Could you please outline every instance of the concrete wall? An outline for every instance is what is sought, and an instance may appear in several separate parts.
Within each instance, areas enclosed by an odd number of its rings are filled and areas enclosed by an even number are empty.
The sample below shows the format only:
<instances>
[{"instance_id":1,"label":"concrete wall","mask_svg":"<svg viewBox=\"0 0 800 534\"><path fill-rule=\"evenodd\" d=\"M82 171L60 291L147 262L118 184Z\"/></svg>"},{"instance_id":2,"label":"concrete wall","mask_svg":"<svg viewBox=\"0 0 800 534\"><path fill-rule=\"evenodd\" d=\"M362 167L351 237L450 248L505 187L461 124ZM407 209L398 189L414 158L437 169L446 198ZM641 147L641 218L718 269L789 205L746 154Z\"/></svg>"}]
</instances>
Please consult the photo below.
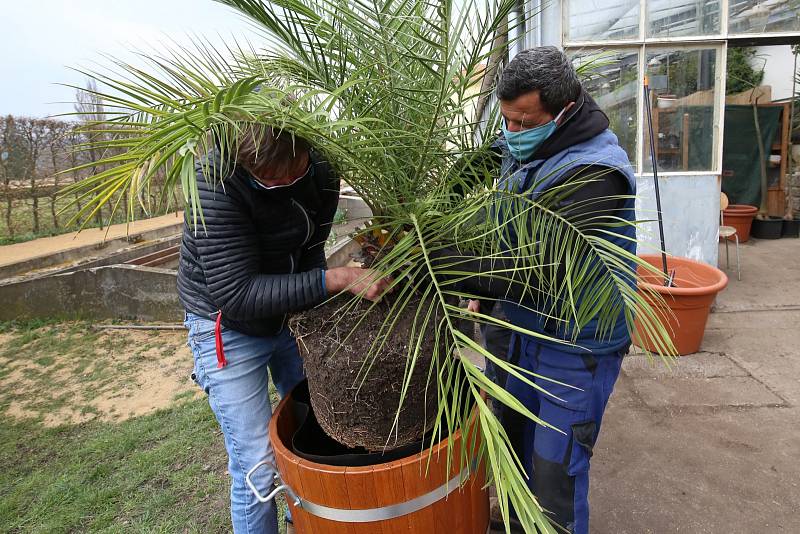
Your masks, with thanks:
<instances>
[{"instance_id":1,"label":"concrete wall","mask_svg":"<svg viewBox=\"0 0 800 534\"><path fill-rule=\"evenodd\" d=\"M59 251L55 253L48 253L20 262L0 266L0 280L24 274L29 272L91 259L101 259L118 252L122 253L135 250L141 244L146 241L152 241L181 234L183 222L176 224L144 232L136 233L123 237L111 239L106 241ZM114 261L128 261L126 259Z\"/></svg>"},{"instance_id":2,"label":"concrete wall","mask_svg":"<svg viewBox=\"0 0 800 534\"><path fill-rule=\"evenodd\" d=\"M0 286L0 320L39 318L126 319L157 322L182 322L183 308L177 298L177 270L131 265L112 265L73 271L8 283ZM350 255L358 250L358 244L344 235L328 252L329 267L345 266L350 260Z\"/></svg>"},{"instance_id":3,"label":"concrete wall","mask_svg":"<svg viewBox=\"0 0 800 534\"><path fill-rule=\"evenodd\" d=\"M97 263L108 261L125 261L145 254L151 250L133 247L100 259L89 268L83 265L74 270L28 278L9 279L0 284L0 320L39 318L129 319L150 322L181 322L183 317L183 309L177 297L177 271L169 269L116 264L97 266ZM326 250L330 267L345 266L350 260L350 255L358 250L358 245L347 237L355 227L371 215L369 209L360 199L342 198L339 206L347 210L347 223L334 228L339 238L334 245ZM177 242L178 238L170 237L159 242L156 248L168 246ZM95 250L86 248L85 254ZM44 257L45 264L51 261Z\"/></svg>"},{"instance_id":4,"label":"concrete wall","mask_svg":"<svg viewBox=\"0 0 800 534\"><path fill-rule=\"evenodd\" d=\"M176 288L176 271L164 269L126 265L115 265L78 271L4 285L0 287L0 320L10 320L41 317L103 319L132 319L157 322L180 322L183 317L183 310L178 300Z\"/></svg>"},{"instance_id":5,"label":"concrete wall","mask_svg":"<svg viewBox=\"0 0 800 534\"><path fill-rule=\"evenodd\" d=\"M667 176L659 179L663 215L666 250L669 254L693 259L717 266L718 252L720 185L718 176ZM656 253L659 249L659 237L654 182L652 177L637 177L638 198L636 203L638 220L653 220L640 226L638 236L640 242L639 253Z\"/></svg>"},{"instance_id":6,"label":"concrete wall","mask_svg":"<svg viewBox=\"0 0 800 534\"><path fill-rule=\"evenodd\" d=\"M45 277L60 274L104 266L123 264L131 260L160 251L167 247L179 244L182 236L178 234L162 238L145 241L116 251L106 251L102 254L92 255L99 249L93 248L85 255L71 263L48 268L40 268L33 261L24 263L28 266L33 266L34 270L10 277L3 277L4 270L0 267L0 285L13 282ZM160 268L169 269L177 267L177 260L170 263L159 264ZM18 264L8 266L13 270L19 271ZM49 257L44 257L44 263L50 263ZM74 253L70 253L74 259Z\"/></svg>"}]
</instances>

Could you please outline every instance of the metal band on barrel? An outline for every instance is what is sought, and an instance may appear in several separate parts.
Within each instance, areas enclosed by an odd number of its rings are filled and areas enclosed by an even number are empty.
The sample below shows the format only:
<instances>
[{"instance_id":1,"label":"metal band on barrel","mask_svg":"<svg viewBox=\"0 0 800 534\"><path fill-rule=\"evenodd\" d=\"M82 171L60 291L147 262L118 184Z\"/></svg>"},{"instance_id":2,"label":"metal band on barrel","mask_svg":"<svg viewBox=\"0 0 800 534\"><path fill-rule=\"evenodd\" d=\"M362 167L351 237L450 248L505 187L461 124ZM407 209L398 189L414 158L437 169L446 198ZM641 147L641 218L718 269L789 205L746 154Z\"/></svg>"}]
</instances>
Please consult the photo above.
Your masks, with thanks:
<instances>
[{"instance_id":1,"label":"metal band on barrel","mask_svg":"<svg viewBox=\"0 0 800 534\"><path fill-rule=\"evenodd\" d=\"M465 479L470 471L470 466L465 466L461 472L439 487L425 494L405 502L371 509L348 509L334 508L318 504L297 496L291 487L283 482L274 464L269 461L262 461L255 465L246 475L246 483L260 502L267 502L273 500L276 495L282 491L286 493L287 501L315 516L333 521L349 523L360 523L389 520L419 511L433 504L446 497L456 489L460 487L460 481ZM267 496L260 495L251 478L254 473L263 466L269 466L273 473L275 485ZM472 470L477 470L477 463L473 463Z\"/></svg>"},{"instance_id":2,"label":"metal band on barrel","mask_svg":"<svg viewBox=\"0 0 800 534\"><path fill-rule=\"evenodd\" d=\"M461 472L444 484L429 492L406 502L369 509L346 509L334 508L314 503L303 498L297 498L298 505L305 511L320 518L341 522L352 523L360 523L389 520L416 512L433 504L446 497L456 489L460 487L460 481L469 474L470 469L467 465Z\"/></svg>"}]
</instances>

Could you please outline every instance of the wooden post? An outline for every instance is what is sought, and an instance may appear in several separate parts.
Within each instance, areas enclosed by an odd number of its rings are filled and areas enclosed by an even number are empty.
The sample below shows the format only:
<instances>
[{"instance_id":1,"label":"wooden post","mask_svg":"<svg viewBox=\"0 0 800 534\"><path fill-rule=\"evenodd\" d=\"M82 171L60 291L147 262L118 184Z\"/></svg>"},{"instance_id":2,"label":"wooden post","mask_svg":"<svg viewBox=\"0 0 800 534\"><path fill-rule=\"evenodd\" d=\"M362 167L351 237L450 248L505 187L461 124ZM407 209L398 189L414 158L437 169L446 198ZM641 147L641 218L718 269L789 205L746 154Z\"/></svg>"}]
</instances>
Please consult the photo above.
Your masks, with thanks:
<instances>
[{"instance_id":1,"label":"wooden post","mask_svg":"<svg viewBox=\"0 0 800 534\"><path fill-rule=\"evenodd\" d=\"M684 171L688 171L689 157L689 113L684 113L682 123L682 167Z\"/></svg>"},{"instance_id":2,"label":"wooden post","mask_svg":"<svg viewBox=\"0 0 800 534\"><path fill-rule=\"evenodd\" d=\"M660 141L659 134L659 118L660 112L658 108L652 105L654 101L654 98L646 104L651 106L652 112L653 126L653 130L655 137L653 158L657 163L658 159L659 145Z\"/></svg>"}]
</instances>

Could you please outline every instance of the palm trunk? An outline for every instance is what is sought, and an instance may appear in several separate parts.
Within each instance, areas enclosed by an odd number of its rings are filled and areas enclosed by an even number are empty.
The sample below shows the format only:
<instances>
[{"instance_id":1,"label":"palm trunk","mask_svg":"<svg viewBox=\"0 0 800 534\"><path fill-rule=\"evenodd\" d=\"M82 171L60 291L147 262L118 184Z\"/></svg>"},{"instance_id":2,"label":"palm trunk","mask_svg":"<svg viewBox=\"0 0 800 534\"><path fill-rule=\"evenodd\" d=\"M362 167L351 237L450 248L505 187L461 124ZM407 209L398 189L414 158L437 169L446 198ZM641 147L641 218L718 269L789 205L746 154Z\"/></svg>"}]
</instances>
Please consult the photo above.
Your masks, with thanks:
<instances>
[{"instance_id":1,"label":"palm trunk","mask_svg":"<svg viewBox=\"0 0 800 534\"><path fill-rule=\"evenodd\" d=\"M791 140L790 142L790 152L788 156L787 178L784 192L785 200L785 207L784 218L790 220L794 220L794 213L793 198L791 193L794 167L793 161L793 157L791 153ZM796 92L797 72L797 54L794 54L793 78L792 93L789 122L790 136L794 125Z\"/></svg>"},{"instance_id":2,"label":"palm trunk","mask_svg":"<svg viewBox=\"0 0 800 534\"><path fill-rule=\"evenodd\" d=\"M32 175L31 180L32 209L33 221L33 230L34 234L38 234L40 230L39 214L38 209L39 209L39 205L36 187L36 180L35 175Z\"/></svg>"},{"instance_id":3,"label":"palm trunk","mask_svg":"<svg viewBox=\"0 0 800 534\"><path fill-rule=\"evenodd\" d=\"M55 142L50 146L52 164L54 185L53 186L53 191L50 197L51 213L54 228L59 230L59 223L56 210L56 200L58 192L58 175L57 160L55 150Z\"/></svg>"},{"instance_id":4,"label":"palm trunk","mask_svg":"<svg viewBox=\"0 0 800 534\"><path fill-rule=\"evenodd\" d=\"M15 234L14 232L14 228L12 219L13 201L10 194L6 197L6 213L5 213L7 228L8 233L10 238L14 238Z\"/></svg>"},{"instance_id":5,"label":"palm trunk","mask_svg":"<svg viewBox=\"0 0 800 534\"><path fill-rule=\"evenodd\" d=\"M757 107L757 102L758 98L756 98L752 105L757 139L757 143L759 154L759 166L761 177L761 198L758 216L761 219L768 219L768 184L765 157L765 149L762 137Z\"/></svg>"},{"instance_id":6,"label":"palm trunk","mask_svg":"<svg viewBox=\"0 0 800 534\"><path fill-rule=\"evenodd\" d=\"M492 46L493 51L489 60L489 63L484 72L480 90L482 94L477 105L476 114L474 120L479 123L484 113L490 97L489 90L496 79L499 68L503 65L508 49L508 26L507 20L497 29Z\"/></svg>"}]
</instances>

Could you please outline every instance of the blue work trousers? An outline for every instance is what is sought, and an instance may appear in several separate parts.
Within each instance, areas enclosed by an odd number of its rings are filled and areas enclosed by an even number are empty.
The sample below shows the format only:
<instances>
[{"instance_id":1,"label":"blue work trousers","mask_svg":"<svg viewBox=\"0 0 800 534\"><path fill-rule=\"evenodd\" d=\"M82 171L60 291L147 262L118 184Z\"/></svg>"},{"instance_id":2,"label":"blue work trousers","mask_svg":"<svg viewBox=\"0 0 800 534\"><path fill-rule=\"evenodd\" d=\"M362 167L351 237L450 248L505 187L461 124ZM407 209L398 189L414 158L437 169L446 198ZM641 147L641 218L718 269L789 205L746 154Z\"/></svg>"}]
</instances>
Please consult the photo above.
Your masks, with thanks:
<instances>
[{"instance_id":1,"label":"blue work trousers","mask_svg":"<svg viewBox=\"0 0 800 534\"><path fill-rule=\"evenodd\" d=\"M550 394L542 393L513 376L508 377L505 388L542 420L560 429L563 433L534 423L510 409L504 409L501 418L528 475L530 488L553 522L576 534L588 534L589 508L588 498L590 458L598 436L604 411L620 371L624 351L602 354L591 353L579 354L566 352L539 343L527 336L514 335L512 341L512 353L518 343L519 366L541 376L532 380ZM557 384L547 379L554 380L568 385Z\"/></svg>"}]
</instances>

